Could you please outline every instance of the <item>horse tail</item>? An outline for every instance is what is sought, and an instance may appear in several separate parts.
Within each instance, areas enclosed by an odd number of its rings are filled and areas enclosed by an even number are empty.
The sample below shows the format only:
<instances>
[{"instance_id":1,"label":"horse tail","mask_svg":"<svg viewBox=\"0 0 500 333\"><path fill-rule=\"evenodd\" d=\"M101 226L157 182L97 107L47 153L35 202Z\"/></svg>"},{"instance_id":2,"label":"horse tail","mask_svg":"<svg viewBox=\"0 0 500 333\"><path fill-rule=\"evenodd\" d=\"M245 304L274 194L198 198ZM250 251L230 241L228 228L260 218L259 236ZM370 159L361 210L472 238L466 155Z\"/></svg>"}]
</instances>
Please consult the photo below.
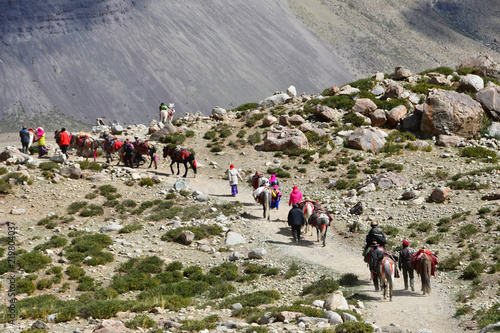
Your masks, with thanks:
<instances>
[{"instance_id":1,"label":"horse tail","mask_svg":"<svg viewBox=\"0 0 500 333\"><path fill-rule=\"evenodd\" d=\"M429 294L431 291L430 279L432 267L432 263L430 257L429 257L425 255L421 257L421 268L420 266L421 273L422 292Z\"/></svg>"},{"instance_id":2,"label":"horse tail","mask_svg":"<svg viewBox=\"0 0 500 333\"><path fill-rule=\"evenodd\" d=\"M263 217L266 218L270 219L270 213L269 215L270 207L270 201L271 199L270 192L266 189L261 192L261 201L263 205L263 211L264 209Z\"/></svg>"},{"instance_id":3,"label":"horse tail","mask_svg":"<svg viewBox=\"0 0 500 333\"><path fill-rule=\"evenodd\" d=\"M190 160L190 164L196 176L197 172L197 164L195 160L194 154L191 153L189 157Z\"/></svg>"}]
</instances>

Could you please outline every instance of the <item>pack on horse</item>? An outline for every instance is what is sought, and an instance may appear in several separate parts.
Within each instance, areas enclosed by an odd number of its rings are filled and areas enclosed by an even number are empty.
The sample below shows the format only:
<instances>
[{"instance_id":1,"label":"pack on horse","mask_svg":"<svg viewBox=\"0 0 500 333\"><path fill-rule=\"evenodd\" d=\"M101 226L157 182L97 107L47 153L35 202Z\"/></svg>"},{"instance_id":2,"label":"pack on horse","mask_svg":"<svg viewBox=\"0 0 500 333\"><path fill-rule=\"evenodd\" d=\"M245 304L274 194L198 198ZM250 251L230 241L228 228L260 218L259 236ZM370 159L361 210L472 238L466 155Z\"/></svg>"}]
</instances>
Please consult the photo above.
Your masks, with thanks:
<instances>
[{"instance_id":1,"label":"pack on horse","mask_svg":"<svg viewBox=\"0 0 500 333\"><path fill-rule=\"evenodd\" d=\"M170 123L172 119L175 112L175 104L173 103L169 103L168 108L163 102L160 106L160 113L159 118L160 116L160 121L162 124L166 124Z\"/></svg>"},{"instance_id":2,"label":"pack on horse","mask_svg":"<svg viewBox=\"0 0 500 333\"><path fill-rule=\"evenodd\" d=\"M299 207L302 211L306 220L305 233L306 233L310 230L312 236L312 227L310 224L310 218L314 212L318 205L317 201L314 201L306 199L298 203Z\"/></svg>"},{"instance_id":3,"label":"pack on horse","mask_svg":"<svg viewBox=\"0 0 500 333\"><path fill-rule=\"evenodd\" d=\"M326 233L329 226L330 226L333 219L329 213L319 206L317 209L315 209L311 217L311 222L312 226L316 228L317 234L317 241L320 242L320 235L324 247L326 244Z\"/></svg>"},{"instance_id":4,"label":"pack on horse","mask_svg":"<svg viewBox=\"0 0 500 333\"><path fill-rule=\"evenodd\" d=\"M113 160L113 155L116 153L121 151L121 147L123 146L123 142L119 141L116 137L111 138L107 137L109 138L106 138L100 142L100 146L105 153L107 163L110 163L110 160ZM121 158L121 152L119 155L117 166L120 162Z\"/></svg>"},{"instance_id":5,"label":"pack on horse","mask_svg":"<svg viewBox=\"0 0 500 333\"><path fill-rule=\"evenodd\" d=\"M422 248L415 253L412 257L410 263L410 267L416 270L418 275L420 275L421 279L422 291L424 295L426 294L430 294L431 288L430 279L431 275L435 277L436 265L438 264L438 260L435 254L434 254L429 250Z\"/></svg>"},{"instance_id":6,"label":"pack on horse","mask_svg":"<svg viewBox=\"0 0 500 333\"><path fill-rule=\"evenodd\" d=\"M140 139L133 142L135 151L134 158L134 162L136 163L136 167L139 167L139 165L142 159L142 155L149 155L150 157L150 164L148 167L149 169L154 161L155 167L156 170L157 168L157 153L156 155L157 150L155 146L150 143L146 140L142 140Z\"/></svg>"},{"instance_id":7,"label":"pack on horse","mask_svg":"<svg viewBox=\"0 0 500 333\"><path fill-rule=\"evenodd\" d=\"M29 149L34 142L38 141L38 135L37 128L32 128L28 129L30 141L29 140L28 149Z\"/></svg>"},{"instance_id":8,"label":"pack on horse","mask_svg":"<svg viewBox=\"0 0 500 333\"><path fill-rule=\"evenodd\" d=\"M257 172L252 176L252 187L255 189L259 188L260 186L269 181L264 175Z\"/></svg>"},{"instance_id":9,"label":"pack on horse","mask_svg":"<svg viewBox=\"0 0 500 333\"><path fill-rule=\"evenodd\" d=\"M188 151L185 147L178 145L177 146L173 145L168 145L163 148L163 155L166 159L169 155L172 161L170 165L171 170L174 175L173 163L177 163L177 171L178 169L177 175L179 175L179 163L183 163L185 167L185 174L183 175L184 179L187 175L188 169L187 163L189 163L194 172L196 178L197 170L197 166L194 154Z\"/></svg>"},{"instance_id":10,"label":"pack on horse","mask_svg":"<svg viewBox=\"0 0 500 333\"><path fill-rule=\"evenodd\" d=\"M70 142L70 148L74 148L77 150L77 154L84 157L88 160L89 156L93 156L95 163L97 156L97 151L98 143L89 133L80 132L80 133L72 136Z\"/></svg>"},{"instance_id":11,"label":"pack on horse","mask_svg":"<svg viewBox=\"0 0 500 333\"><path fill-rule=\"evenodd\" d=\"M389 254L385 252L378 266L378 275L380 286L383 292L383 298L386 299L389 295L389 298L392 302L392 297L394 282L396 267L395 261L393 257Z\"/></svg>"}]
</instances>

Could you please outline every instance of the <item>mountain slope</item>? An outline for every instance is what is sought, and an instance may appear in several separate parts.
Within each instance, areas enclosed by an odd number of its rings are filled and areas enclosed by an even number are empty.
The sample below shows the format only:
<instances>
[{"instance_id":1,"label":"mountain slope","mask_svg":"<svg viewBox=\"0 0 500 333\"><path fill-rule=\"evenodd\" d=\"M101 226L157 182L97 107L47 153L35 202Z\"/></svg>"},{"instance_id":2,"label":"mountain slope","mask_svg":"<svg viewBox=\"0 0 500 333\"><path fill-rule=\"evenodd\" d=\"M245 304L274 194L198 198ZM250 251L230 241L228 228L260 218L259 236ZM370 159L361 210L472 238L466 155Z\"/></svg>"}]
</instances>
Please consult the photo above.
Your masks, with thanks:
<instances>
[{"instance_id":1,"label":"mountain slope","mask_svg":"<svg viewBox=\"0 0 500 333\"><path fill-rule=\"evenodd\" d=\"M176 102L177 115L199 110L208 115L213 106L234 107L246 102L254 102L278 89L284 90L290 85L295 85L298 92L315 92L333 84L342 84L354 79L354 75L307 28L294 18L291 11L280 1L244 1L222 2L153 0L140 3L114 0L96 1L85 8L86 1L51 1L45 12L40 12L37 5L31 6L26 0L14 3L2 2L0 12L7 13L0 21L3 38L0 50L0 72L2 91L1 103L3 132L20 125L20 121L59 126L68 115L84 123L93 123L97 116L109 121L149 123L150 119L156 119L159 102Z\"/></svg>"}]
</instances>

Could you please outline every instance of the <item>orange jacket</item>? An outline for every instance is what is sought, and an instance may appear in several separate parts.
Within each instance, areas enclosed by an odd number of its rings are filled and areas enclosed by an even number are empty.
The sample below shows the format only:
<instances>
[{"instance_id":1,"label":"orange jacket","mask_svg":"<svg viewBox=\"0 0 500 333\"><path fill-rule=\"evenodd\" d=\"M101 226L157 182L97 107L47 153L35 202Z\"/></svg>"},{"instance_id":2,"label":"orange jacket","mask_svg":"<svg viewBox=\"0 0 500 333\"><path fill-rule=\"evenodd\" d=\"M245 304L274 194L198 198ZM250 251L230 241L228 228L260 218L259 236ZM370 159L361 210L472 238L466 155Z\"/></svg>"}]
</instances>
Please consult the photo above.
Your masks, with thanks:
<instances>
[{"instance_id":1,"label":"orange jacket","mask_svg":"<svg viewBox=\"0 0 500 333\"><path fill-rule=\"evenodd\" d=\"M64 131L60 133L60 144L61 146L66 145L70 146L70 140L68 132Z\"/></svg>"}]
</instances>

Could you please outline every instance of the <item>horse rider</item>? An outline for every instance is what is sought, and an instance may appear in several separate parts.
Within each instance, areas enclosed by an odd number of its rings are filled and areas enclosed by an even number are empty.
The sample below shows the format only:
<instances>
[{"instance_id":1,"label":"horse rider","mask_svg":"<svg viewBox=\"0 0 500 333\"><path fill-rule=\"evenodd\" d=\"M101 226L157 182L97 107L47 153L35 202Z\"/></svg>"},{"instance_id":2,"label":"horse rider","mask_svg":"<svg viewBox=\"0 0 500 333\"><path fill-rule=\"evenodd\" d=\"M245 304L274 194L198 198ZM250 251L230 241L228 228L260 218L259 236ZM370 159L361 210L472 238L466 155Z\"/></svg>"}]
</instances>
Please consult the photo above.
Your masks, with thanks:
<instances>
[{"instance_id":1,"label":"horse rider","mask_svg":"<svg viewBox=\"0 0 500 333\"><path fill-rule=\"evenodd\" d=\"M369 268L371 272L371 276L373 280L375 291L379 291L378 268L379 263L382 258L383 258L385 251L383 247L379 245L377 241L373 241L371 244L372 250L370 251L369 258Z\"/></svg>"},{"instance_id":2,"label":"horse rider","mask_svg":"<svg viewBox=\"0 0 500 333\"><path fill-rule=\"evenodd\" d=\"M378 226L378 222L376 221L372 221L370 225L371 225L371 229L367 235L366 238L366 244L363 253L363 257L366 257L371 245L375 241L379 244L383 246L387 243L387 240L385 235L382 229Z\"/></svg>"},{"instance_id":3,"label":"horse rider","mask_svg":"<svg viewBox=\"0 0 500 333\"><path fill-rule=\"evenodd\" d=\"M402 269L404 281L405 290L408 290L408 276L409 278L410 286L412 291L414 291L414 269L410 265L411 259L415 251L409 247L409 242L405 240L402 244L403 249L399 252L398 265L399 269Z\"/></svg>"},{"instance_id":4,"label":"horse rider","mask_svg":"<svg viewBox=\"0 0 500 333\"><path fill-rule=\"evenodd\" d=\"M67 160L69 157L67 153L70 143L70 137L68 132L66 132L66 130L64 127L61 129L59 143L62 152L66 157Z\"/></svg>"},{"instance_id":5,"label":"horse rider","mask_svg":"<svg viewBox=\"0 0 500 333\"><path fill-rule=\"evenodd\" d=\"M302 211L299 207L297 203L293 204L292 209L289 211L287 221L288 221L288 225L291 226L293 238L294 238L294 241L297 245L300 240L301 231L301 227L306 223L304 215Z\"/></svg>"},{"instance_id":6,"label":"horse rider","mask_svg":"<svg viewBox=\"0 0 500 333\"><path fill-rule=\"evenodd\" d=\"M279 209L279 205L281 197L281 194L279 190L279 182L274 174L272 174L270 180L269 179L269 184L271 188L272 199L271 204L271 208L274 208Z\"/></svg>"},{"instance_id":7,"label":"horse rider","mask_svg":"<svg viewBox=\"0 0 500 333\"><path fill-rule=\"evenodd\" d=\"M125 154L124 157L125 166L129 166L130 163L130 168L133 168L134 150L134 148L128 137L125 141L124 146L125 144L124 151Z\"/></svg>"},{"instance_id":8,"label":"horse rider","mask_svg":"<svg viewBox=\"0 0 500 333\"><path fill-rule=\"evenodd\" d=\"M28 148L30 141L30 137L29 132L26 127L27 126L23 126L21 132L20 130L20 135L23 153L26 154L28 154Z\"/></svg>"}]
</instances>

